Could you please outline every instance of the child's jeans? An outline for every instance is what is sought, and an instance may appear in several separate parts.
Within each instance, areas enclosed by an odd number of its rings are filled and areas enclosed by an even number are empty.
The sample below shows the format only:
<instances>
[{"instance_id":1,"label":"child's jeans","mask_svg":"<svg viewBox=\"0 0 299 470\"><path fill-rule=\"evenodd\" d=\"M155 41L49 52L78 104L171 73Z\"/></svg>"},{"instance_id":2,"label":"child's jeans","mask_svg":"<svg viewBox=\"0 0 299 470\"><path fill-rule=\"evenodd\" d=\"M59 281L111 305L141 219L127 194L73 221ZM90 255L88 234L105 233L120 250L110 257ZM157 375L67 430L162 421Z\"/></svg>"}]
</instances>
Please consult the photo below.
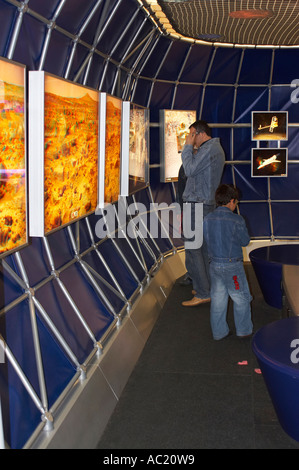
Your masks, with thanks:
<instances>
[{"instance_id":1,"label":"child's jeans","mask_svg":"<svg viewBox=\"0 0 299 470\"><path fill-rule=\"evenodd\" d=\"M211 261L210 266L211 290L211 306L210 317L213 339L220 340L229 334L229 327L227 323L227 309L229 296L233 300L234 318L237 336L251 335L253 327L251 319L251 308L250 303L252 299L250 292L243 264L243 261L220 263Z\"/></svg>"}]
</instances>

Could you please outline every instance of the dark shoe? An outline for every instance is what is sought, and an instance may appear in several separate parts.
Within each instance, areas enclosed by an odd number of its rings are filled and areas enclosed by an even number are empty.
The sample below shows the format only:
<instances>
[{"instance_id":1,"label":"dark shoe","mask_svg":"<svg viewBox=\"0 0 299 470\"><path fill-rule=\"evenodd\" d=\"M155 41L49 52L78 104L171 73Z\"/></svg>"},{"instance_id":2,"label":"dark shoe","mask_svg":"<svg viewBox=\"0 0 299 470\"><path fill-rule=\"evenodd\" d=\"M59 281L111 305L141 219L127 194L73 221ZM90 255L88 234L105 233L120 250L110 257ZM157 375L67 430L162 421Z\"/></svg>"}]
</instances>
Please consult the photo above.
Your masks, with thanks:
<instances>
[{"instance_id":1,"label":"dark shoe","mask_svg":"<svg viewBox=\"0 0 299 470\"><path fill-rule=\"evenodd\" d=\"M197 306L204 303L210 302L211 298L203 299L195 297L194 296L191 300L182 302L182 305L188 307L192 307Z\"/></svg>"},{"instance_id":2,"label":"dark shoe","mask_svg":"<svg viewBox=\"0 0 299 470\"><path fill-rule=\"evenodd\" d=\"M250 338L253 334L254 333L249 333L251 334L240 336L236 336L241 339L247 338Z\"/></svg>"},{"instance_id":3,"label":"dark shoe","mask_svg":"<svg viewBox=\"0 0 299 470\"><path fill-rule=\"evenodd\" d=\"M187 273L179 282L179 285L183 286L187 286L192 284L192 280Z\"/></svg>"}]
</instances>

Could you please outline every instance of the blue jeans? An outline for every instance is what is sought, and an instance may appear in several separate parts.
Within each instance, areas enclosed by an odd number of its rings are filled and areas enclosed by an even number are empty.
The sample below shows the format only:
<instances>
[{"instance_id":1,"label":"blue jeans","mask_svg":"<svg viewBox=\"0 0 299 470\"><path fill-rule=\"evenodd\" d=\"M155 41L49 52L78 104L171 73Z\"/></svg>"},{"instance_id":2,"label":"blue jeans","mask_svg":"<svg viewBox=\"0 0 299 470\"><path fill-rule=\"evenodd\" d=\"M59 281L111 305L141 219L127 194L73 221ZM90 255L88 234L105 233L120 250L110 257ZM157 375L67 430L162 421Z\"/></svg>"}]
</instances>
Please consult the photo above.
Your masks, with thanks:
<instances>
[{"instance_id":1,"label":"blue jeans","mask_svg":"<svg viewBox=\"0 0 299 470\"><path fill-rule=\"evenodd\" d=\"M229 296L233 301L233 308L236 331L237 336L245 336L251 334L253 327L251 319L251 308L250 303L252 299L250 292L244 268L242 261L234 262L229 262L220 264L212 261L210 264L211 290L211 303L210 318L213 338L219 340L225 337L229 332L229 328L226 320L228 300Z\"/></svg>"},{"instance_id":2,"label":"blue jeans","mask_svg":"<svg viewBox=\"0 0 299 470\"><path fill-rule=\"evenodd\" d=\"M196 292L195 297L203 299L206 299L210 297L210 285L209 264L208 249L205 240L203 240L202 248L194 249L185 249L185 264L186 268L189 273L192 280L193 288ZM208 213L213 211L215 207L214 205L203 205L203 217L205 217ZM194 221L194 204L192 204L191 215Z\"/></svg>"}]
</instances>

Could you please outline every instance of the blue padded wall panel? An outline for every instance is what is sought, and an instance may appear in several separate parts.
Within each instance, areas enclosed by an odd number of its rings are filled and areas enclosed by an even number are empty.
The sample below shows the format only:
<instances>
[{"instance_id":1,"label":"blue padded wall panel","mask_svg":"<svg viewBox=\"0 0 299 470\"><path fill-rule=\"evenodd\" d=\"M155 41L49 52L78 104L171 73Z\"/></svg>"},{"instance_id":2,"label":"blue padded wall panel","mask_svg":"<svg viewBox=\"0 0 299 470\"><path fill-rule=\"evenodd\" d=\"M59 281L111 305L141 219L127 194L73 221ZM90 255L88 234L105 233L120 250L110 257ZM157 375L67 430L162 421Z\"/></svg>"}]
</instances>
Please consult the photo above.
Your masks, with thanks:
<instances>
[{"instance_id":1,"label":"blue padded wall panel","mask_svg":"<svg viewBox=\"0 0 299 470\"><path fill-rule=\"evenodd\" d=\"M233 107L234 87L216 86L208 86L206 89L203 110L201 118L210 123L224 123L231 122L232 118Z\"/></svg>"},{"instance_id":2,"label":"blue padded wall panel","mask_svg":"<svg viewBox=\"0 0 299 470\"><path fill-rule=\"evenodd\" d=\"M239 80L239 84L268 84L270 81L270 74L272 58L272 49L245 49Z\"/></svg>"},{"instance_id":3,"label":"blue padded wall panel","mask_svg":"<svg viewBox=\"0 0 299 470\"><path fill-rule=\"evenodd\" d=\"M242 51L241 49L225 48L219 48L217 49L216 53L207 82L209 83L226 84L235 84L237 79L237 75L239 67Z\"/></svg>"},{"instance_id":4,"label":"blue padded wall panel","mask_svg":"<svg viewBox=\"0 0 299 470\"><path fill-rule=\"evenodd\" d=\"M52 234L47 237L51 250L54 263L56 269L58 269L72 260L74 256L74 253L69 236L67 232L67 228L65 228L52 233Z\"/></svg>"},{"instance_id":5,"label":"blue padded wall panel","mask_svg":"<svg viewBox=\"0 0 299 470\"><path fill-rule=\"evenodd\" d=\"M41 414L25 389L11 365L6 361L4 365L0 365L0 386L5 429L5 437L9 445L13 448L18 448L22 447L40 422ZM30 319L27 300L26 300L0 318L0 330L8 345L38 395L40 395ZM74 375L76 370L50 335L37 315L37 323L42 356L49 407L51 407Z\"/></svg>"},{"instance_id":6,"label":"blue padded wall panel","mask_svg":"<svg viewBox=\"0 0 299 470\"><path fill-rule=\"evenodd\" d=\"M99 341L107 329L114 319L113 314L109 312L103 301L100 299L99 295L95 293L81 267L76 264L74 264L61 274L60 278L66 287L79 310L97 339Z\"/></svg>"},{"instance_id":7,"label":"blue padded wall panel","mask_svg":"<svg viewBox=\"0 0 299 470\"><path fill-rule=\"evenodd\" d=\"M47 52L47 59L43 69L47 72L51 73L55 75L63 77L66 71L65 64L68 58L72 43L71 39L60 33L54 30L52 33L51 38ZM57 54L57 50L61 51L59 55Z\"/></svg>"},{"instance_id":8,"label":"blue padded wall panel","mask_svg":"<svg viewBox=\"0 0 299 470\"><path fill-rule=\"evenodd\" d=\"M68 31L72 34L76 35L79 30L95 4L95 0L85 0L83 4L81 0L72 0L72 2L65 2L61 12L56 21L59 26L60 27ZM99 23L101 14L103 11L103 1L102 3L95 13L94 16L89 23L87 29L86 27L82 35L82 39L87 43L92 44L94 40L94 34ZM54 9L51 16L52 16L55 10ZM35 0L36 3L41 3L39 2ZM43 8L41 7L35 6L38 8ZM55 9L57 6L56 2Z\"/></svg>"},{"instance_id":9,"label":"blue padded wall panel","mask_svg":"<svg viewBox=\"0 0 299 470\"><path fill-rule=\"evenodd\" d=\"M241 191L241 196L242 200L253 201L264 200L268 199L268 184L267 178L251 178L251 165L247 164L241 165L234 165L234 173L236 185Z\"/></svg>"},{"instance_id":10,"label":"blue padded wall panel","mask_svg":"<svg viewBox=\"0 0 299 470\"><path fill-rule=\"evenodd\" d=\"M288 173L288 177L276 178L271 178L271 196L272 200L294 200L299 199L298 183L299 179L299 167L293 164L289 164Z\"/></svg>"},{"instance_id":11,"label":"blue padded wall panel","mask_svg":"<svg viewBox=\"0 0 299 470\"><path fill-rule=\"evenodd\" d=\"M254 238L271 238L271 232L269 212L269 207L267 203L260 202L254 203L255 202L249 203L241 202L239 205L240 214L243 216L246 222L249 233L250 236Z\"/></svg>"},{"instance_id":12,"label":"blue padded wall panel","mask_svg":"<svg viewBox=\"0 0 299 470\"><path fill-rule=\"evenodd\" d=\"M40 2L40 0L30 0L30 8L34 11L35 11L40 15L48 19L51 19L56 9L58 4L57 0L49 0L46 2Z\"/></svg>"},{"instance_id":13,"label":"blue padded wall panel","mask_svg":"<svg viewBox=\"0 0 299 470\"><path fill-rule=\"evenodd\" d=\"M164 109L171 109L171 104L173 100L173 95L176 87L172 84L161 82L155 82L153 88L153 92L151 102L151 122L159 122L159 110ZM159 144L159 137L158 142Z\"/></svg>"},{"instance_id":14,"label":"blue padded wall panel","mask_svg":"<svg viewBox=\"0 0 299 470\"><path fill-rule=\"evenodd\" d=\"M263 111L268 110L269 92L268 87L247 87L243 86L238 88L237 95L234 123L238 124L242 123L251 124L251 115L252 111Z\"/></svg>"},{"instance_id":15,"label":"blue padded wall panel","mask_svg":"<svg viewBox=\"0 0 299 470\"><path fill-rule=\"evenodd\" d=\"M13 60L24 64L31 70L36 70L38 67L40 58L40 54L44 40L45 35L48 29L47 29L46 25L33 17L29 15L25 15L22 23L21 28L20 34L17 41L15 50Z\"/></svg>"},{"instance_id":16,"label":"blue padded wall panel","mask_svg":"<svg viewBox=\"0 0 299 470\"><path fill-rule=\"evenodd\" d=\"M108 241L103 245L103 251L99 245L98 249L99 253L103 252L102 254L110 269L127 298L130 298L137 288L138 286L137 282L133 279L132 275L114 250L107 249ZM87 263L93 269L101 275L113 288L117 290L117 288L108 273L99 257L94 250L83 256L83 261ZM94 276L95 281L105 294L115 308L118 313L124 305L124 304L101 280Z\"/></svg>"},{"instance_id":17,"label":"blue padded wall panel","mask_svg":"<svg viewBox=\"0 0 299 470\"><path fill-rule=\"evenodd\" d=\"M45 251L43 242L41 238L32 238L29 246L20 251L21 258L25 267L26 273L28 277L30 286L34 286L43 280L49 277L51 270L49 262Z\"/></svg>"},{"instance_id":18,"label":"blue padded wall panel","mask_svg":"<svg viewBox=\"0 0 299 470\"><path fill-rule=\"evenodd\" d=\"M288 141L286 142L282 142L282 147L284 146L288 148L288 159L291 160L299 160L299 137L298 128L295 128L289 127L288 134Z\"/></svg>"},{"instance_id":19,"label":"blue padded wall panel","mask_svg":"<svg viewBox=\"0 0 299 470\"><path fill-rule=\"evenodd\" d=\"M6 3L0 2L0 17L6 20L1 22L0 35L0 55L5 58L8 50L8 38L10 37L12 26L14 23L16 16L16 11L13 6Z\"/></svg>"},{"instance_id":20,"label":"blue padded wall panel","mask_svg":"<svg viewBox=\"0 0 299 470\"><path fill-rule=\"evenodd\" d=\"M293 103L291 97L292 99L292 92L295 90L289 86L285 87L273 87L271 95L271 110L275 111L280 110L288 112L289 123L299 123L299 108L298 103Z\"/></svg>"},{"instance_id":21,"label":"blue padded wall panel","mask_svg":"<svg viewBox=\"0 0 299 470\"><path fill-rule=\"evenodd\" d=\"M235 128L233 131L233 153L234 151L233 160L244 160L251 161L251 148L248 144L251 140L251 127L246 128Z\"/></svg>"},{"instance_id":22,"label":"blue padded wall panel","mask_svg":"<svg viewBox=\"0 0 299 470\"><path fill-rule=\"evenodd\" d=\"M17 299L23 294L23 290L20 286L7 271L2 265L2 262L0 265L0 309ZM9 264L10 267L14 268L14 261L10 255L5 261Z\"/></svg>"},{"instance_id":23,"label":"blue padded wall panel","mask_svg":"<svg viewBox=\"0 0 299 470\"><path fill-rule=\"evenodd\" d=\"M292 214L298 214L299 208L299 202L277 203L276 202L272 204L273 223L274 229L274 235L278 237L284 237L291 236L299 238L299 217L292 216Z\"/></svg>"},{"instance_id":24,"label":"blue padded wall panel","mask_svg":"<svg viewBox=\"0 0 299 470\"><path fill-rule=\"evenodd\" d=\"M185 59L190 47L190 44L182 41L175 43L175 48L173 45L168 52L167 56L167 60L162 66L157 76L158 79L174 81L178 78L185 60Z\"/></svg>"},{"instance_id":25,"label":"blue padded wall panel","mask_svg":"<svg viewBox=\"0 0 299 470\"><path fill-rule=\"evenodd\" d=\"M48 282L45 286L41 287L36 293L36 297L47 313L68 344L80 363L83 363L84 361L93 349L93 342L82 325L68 301L56 282ZM77 286L79 291L80 286Z\"/></svg>"},{"instance_id":26,"label":"blue padded wall panel","mask_svg":"<svg viewBox=\"0 0 299 470\"><path fill-rule=\"evenodd\" d=\"M209 46L202 48L200 55L197 47L193 47L188 58L188 61L186 65L180 78L182 82L196 83L197 84L205 82L205 80L213 52L213 48ZM180 109L185 109L184 107Z\"/></svg>"},{"instance_id":27,"label":"blue padded wall panel","mask_svg":"<svg viewBox=\"0 0 299 470\"><path fill-rule=\"evenodd\" d=\"M182 85L178 85L175 97L175 101L174 108L182 110L193 110L197 111L197 116L199 108L200 110L200 106L202 95L202 87L197 85L187 85L189 86Z\"/></svg>"},{"instance_id":28,"label":"blue padded wall panel","mask_svg":"<svg viewBox=\"0 0 299 470\"><path fill-rule=\"evenodd\" d=\"M142 72L142 76L147 77L154 78L161 65L163 57L167 54L168 47L171 41L166 37L160 36L153 46L151 51L148 52L150 60L147 60L144 64Z\"/></svg>"},{"instance_id":29,"label":"blue padded wall panel","mask_svg":"<svg viewBox=\"0 0 299 470\"><path fill-rule=\"evenodd\" d=\"M132 96L133 100L133 102L137 103L141 106L146 107L148 107L148 97L150 94L152 84L151 81L144 79L139 79L136 83L136 87L134 91L134 95Z\"/></svg>"},{"instance_id":30,"label":"blue padded wall panel","mask_svg":"<svg viewBox=\"0 0 299 470\"><path fill-rule=\"evenodd\" d=\"M298 49L281 49L275 51L275 56L273 72L273 76L272 83L281 85L284 84L290 84L291 80L298 78L298 66L299 68L298 59Z\"/></svg>"}]
</instances>

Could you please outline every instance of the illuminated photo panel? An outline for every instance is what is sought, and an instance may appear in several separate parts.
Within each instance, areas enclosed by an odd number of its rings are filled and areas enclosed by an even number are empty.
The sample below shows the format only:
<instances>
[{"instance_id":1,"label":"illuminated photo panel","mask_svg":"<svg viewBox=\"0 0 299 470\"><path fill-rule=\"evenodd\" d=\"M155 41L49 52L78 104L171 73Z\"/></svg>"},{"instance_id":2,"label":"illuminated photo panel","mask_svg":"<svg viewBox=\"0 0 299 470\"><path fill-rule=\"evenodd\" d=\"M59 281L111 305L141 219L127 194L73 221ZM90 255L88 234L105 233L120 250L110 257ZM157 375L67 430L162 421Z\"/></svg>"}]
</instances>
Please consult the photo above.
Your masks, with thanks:
<instances>
[{"instance_id":1,"label":"illuminated photo panel","mask_svg":"<svg viewBox=\"0 0 299 470\"><path fill-rule=\"evenodd\" d=\"M268 111L266 112L252 112L252 140L261 141L281 141L288 140L288 113L283 111L276 112Z\"/></svg>"},{"instance_id":2,"label":"illuminated photo panel","mask_svg":"<svg viewBox=\"0 0 299 470\"><path fill-rule=\"evenodd\" d=\"M251 165L252 173L252 177L286 177L288 170L288 149L284 148L273 148L269 149L261 148L252 149L252 160Z\"/></svg>"},{"instance_id":3,"label":"illuminated photo panel","mask_svg":"<svg viewBox=\"0 0 299 470\"><path fill-rule=\"evenodd\" d=\"M99 106L99 93L86 87L78 85L42 72L29 72L30 97L29 109L30 134L29 145L30 181L29 187L30 193L30 236L42 236L73 222L95 211L97 206L98 198L98 140Z\"/></svg>"},{"instance_id":4,"label":"illuminated photo panel","mask_svg":"<svg viewBox=\"0 0 299 470\"><path fill-rule=\"evenodd\" d=\"M179 169L182 163L181 157L181 153L185 143L186 136L189 132L189 128L196 120L196 111L170 110L160 110L160 143L161 165L160 178L161 182L177 181Z\"/></svg>"},{"instance_id":5,"label":"illuminated photo panel","mask_svg":"<svg viewBox=\"0 0 299 470\"><path fill-rule=\"evenodd\" d=\"M131 194L149 185L149 109L143 108L131 103L130 116L129 147L129 193Z\"/></svg>"},{"instance_id":6,"label":"illuminated photo panel","mask_svg":"<svg viewBox=\"0 0 299 470\"><path fill-rule=\"evenodd\" d=\"M101 93L100 116L100 173L99 204L101 208L107 203L112 203L117 201L120 194L121 172L121 149L122 127L122 100L105 93Z\"/></svg>"},{"instance_id":7,"label":"illuminated photo panel","mask_svg":"<svg viewBox=\"0 0 299 470\"><path fill-rule=\"evenodd\" d=\"M26 96L25 67L12 62L0 59L0 143L1 147L0 158L0 257L3 257L25 245L28 241L27 219L26 154Z\"/></svg>"},{"instance_id":8,"label":"illuminated photo panel","mask_svg":"<svg viewBox=\"0 0 299 470\"><path fill-rule=\"evenodd\" d=\"M149 109L141 107L129 102L123 102L122 125L122 129L121 184L121 195L126 196L142 189L149 185Z\"/></svg>"}]
</instances>

